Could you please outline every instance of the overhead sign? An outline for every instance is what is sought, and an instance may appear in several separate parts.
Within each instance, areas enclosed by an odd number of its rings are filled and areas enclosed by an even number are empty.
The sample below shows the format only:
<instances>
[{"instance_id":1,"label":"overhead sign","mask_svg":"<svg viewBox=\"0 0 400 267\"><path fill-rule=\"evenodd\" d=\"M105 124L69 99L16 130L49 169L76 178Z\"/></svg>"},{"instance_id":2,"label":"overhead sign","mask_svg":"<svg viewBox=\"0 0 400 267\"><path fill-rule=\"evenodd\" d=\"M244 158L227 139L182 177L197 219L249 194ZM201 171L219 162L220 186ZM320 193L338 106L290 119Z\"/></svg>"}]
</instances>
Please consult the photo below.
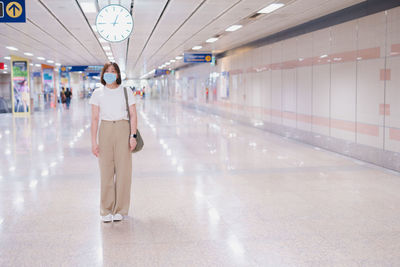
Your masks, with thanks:
<instances>
[{"instance_id":1,"label":"overhead sign","mask_svg":"<svg viewBox=\"0 0 400 267\"><path fill-rule=\"evenodd\" d=\"M156 78L157 76L166 75L170 73L170 71L165 69L157 69L156 68L155 73Z\"/></svg>"},{"instance_id":2,"label":"overhead sign","mask_svg":"<svg viewBox=\"0 0 400 267\"><path fill-rule=\"evenodd\" d=\"M0 0L0 23L25 23L26 21L25 0Z\"/></svg>"},{"instance_id":3,"label":"overhead sign","mask_svg":"<svg viewBox=\"0 0 400 267\"><path fill-rule=\"evenodd\" d=\"M184 53L184 62L187 63L210 63L212 60L212 54L210 53Z\"/></svg>"},{"instance_id":4,"label":"overhead sign","mask_svg":"<svg viewBox=\"0 0 400 267\"><path fill-rule=\"evenodd\" d=\"M77 72L79 71L91 73L93 72L96 73L100 73L103 67L104 66L99 65L91 66L84 65L80 66L71 66L67 68L69 72Z\"/></svg>"}]
</instances>

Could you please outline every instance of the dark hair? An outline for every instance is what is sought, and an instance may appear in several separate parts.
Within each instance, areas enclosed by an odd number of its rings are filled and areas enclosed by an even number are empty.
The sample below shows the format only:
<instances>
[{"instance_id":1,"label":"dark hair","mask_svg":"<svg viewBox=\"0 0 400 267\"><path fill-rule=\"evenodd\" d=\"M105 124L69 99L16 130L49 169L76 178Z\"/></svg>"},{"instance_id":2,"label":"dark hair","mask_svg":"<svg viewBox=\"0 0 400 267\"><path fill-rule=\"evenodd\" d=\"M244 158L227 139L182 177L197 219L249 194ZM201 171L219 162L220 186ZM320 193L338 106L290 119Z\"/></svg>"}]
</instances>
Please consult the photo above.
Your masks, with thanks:
<instances>
[{"instance_id":1,"label":"dark hair","mask_svg":"<svg viewBox=\"0 0 400 267\"><path fill-rule=\"evenodd\" d=\"M101 72L101 83L104 85L106 85L106 83L104 79L104 74L107 69L111 66L115 66L114 67L117 72L117 77L116 82L119 86L122 83L121 78L121 77L120 69L117 63L113 62L107 62L104 66Z\"/></svg>"}]
</instances>

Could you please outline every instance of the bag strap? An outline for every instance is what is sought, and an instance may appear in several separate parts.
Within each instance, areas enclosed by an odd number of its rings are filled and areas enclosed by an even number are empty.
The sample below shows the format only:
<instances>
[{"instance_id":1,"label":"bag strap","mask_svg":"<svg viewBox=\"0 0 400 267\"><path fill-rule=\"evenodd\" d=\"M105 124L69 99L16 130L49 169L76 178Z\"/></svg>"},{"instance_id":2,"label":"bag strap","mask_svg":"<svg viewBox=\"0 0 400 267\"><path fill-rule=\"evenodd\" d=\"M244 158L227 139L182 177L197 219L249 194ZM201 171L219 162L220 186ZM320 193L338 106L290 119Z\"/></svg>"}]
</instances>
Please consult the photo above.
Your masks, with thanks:
<instances>
[{"instance_id":1,"label":"bag strap","mask_svg":"<svg viewBox=\"0 0 400 267\"><path fill-rule=\"evenodd\" d=\"M126 106L127 111L128 115L129 123L129 129L131 129L131 121L129 109L128 100L127 92L126 87L124 87L124 91Z\"/></svg>"}]
</instances>

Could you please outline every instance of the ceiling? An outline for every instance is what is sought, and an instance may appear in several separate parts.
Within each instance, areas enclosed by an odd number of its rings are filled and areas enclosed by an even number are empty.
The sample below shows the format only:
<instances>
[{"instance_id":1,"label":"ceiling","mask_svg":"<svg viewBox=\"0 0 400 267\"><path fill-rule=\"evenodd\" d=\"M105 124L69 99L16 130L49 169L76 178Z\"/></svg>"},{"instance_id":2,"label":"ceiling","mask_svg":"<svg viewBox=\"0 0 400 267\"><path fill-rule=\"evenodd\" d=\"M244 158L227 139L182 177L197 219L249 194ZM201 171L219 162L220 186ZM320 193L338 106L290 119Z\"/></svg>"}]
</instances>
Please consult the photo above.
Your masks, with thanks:
<instances>
[{"instance_id":1,"label":"ceiling","mask_svg":"<svg viewBox=\"0 0 400 267\"><path fill-rule=\"evenodd\" d=\"M167 62L186 51L190 51L194 45L203 45L202 50L216 53L228 50L243 44L336 11L361 2L360 0L247 0L59 0L30 0L26 2L27 23L0 23L0 62L8 63L4 57L12 54L30 58L33 64L45 64L54 65L58 63L65 65L102 65L109 59L103 46L110 46L112 54L115 60L126 73L128 78L135 79ZM98 33L90 26L95 24L97 12L85 13L81 5L88 2L94 3L97 11L108 4L120 4L131 10L134 18L134 31L128 40L117 44L100 42ZM272 13L259 16L255 19L247 18L271 3L282 3L286 5ZM225 28L238 23L245 26L234 32L225 32ZM208 45L205 40L216 35L221 35L218 41ZM169 66L175 68L184 64L181 59ZM16 47L19 51L9 51L6 46ZM25 52L33 53L33 56L25 56ZM46 60L40 60L36 57L42 57Z\"/></svg>"}]
</instances>

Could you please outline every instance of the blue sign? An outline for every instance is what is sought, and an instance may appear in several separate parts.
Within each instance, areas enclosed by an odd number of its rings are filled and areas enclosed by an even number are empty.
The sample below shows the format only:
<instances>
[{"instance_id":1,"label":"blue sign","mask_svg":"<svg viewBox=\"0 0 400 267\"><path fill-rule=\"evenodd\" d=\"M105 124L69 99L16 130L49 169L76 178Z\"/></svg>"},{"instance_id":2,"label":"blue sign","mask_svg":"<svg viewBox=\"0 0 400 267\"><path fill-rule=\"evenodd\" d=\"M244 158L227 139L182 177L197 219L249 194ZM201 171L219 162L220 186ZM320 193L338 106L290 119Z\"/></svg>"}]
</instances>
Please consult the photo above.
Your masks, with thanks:
<instances>
[{"instance_id":1,"label":"blue sign","mask_svg":"<svg viewBox=\"0 0 400 267\"><path fill-rule=\"evenodd\" d=\"M212 54L210 53L184 53L184 62L187 63L205 63L203 62L210 63L212 60Z\"/></svg>"},{"instance_id":2,"label":"blue sign","mask_svg":"<svg viewBox=\"0 0 400 267\"><path fill-rule=\"evenodd\" d=\"M96 66L90 66L85 65L81 66L72 66L68 67L68 71L71 72L79 72L79 71L91 73L100 73L103 67L103 66L100 65Z\"/></svg>"},{"instance_id":3,"label":"blue sign","mask_svg":"<svg viewBox=\"0 0 400 267\"><path fill-rule=\"evenodd\" d=\"M155 72L155 76L159 76L169 74L170 72L169 70L163 69L156 69Z\"/></svg>"},{"instance_id":4,"label":"blue sign","mask_svg":"<svg viewBox=\"0 0 400 267\"><path fill-rule=\"evenodd\" d=\"M0 23L25 23L26 21L25 0L0 0Z\"/></svg>"}]
</instances>

